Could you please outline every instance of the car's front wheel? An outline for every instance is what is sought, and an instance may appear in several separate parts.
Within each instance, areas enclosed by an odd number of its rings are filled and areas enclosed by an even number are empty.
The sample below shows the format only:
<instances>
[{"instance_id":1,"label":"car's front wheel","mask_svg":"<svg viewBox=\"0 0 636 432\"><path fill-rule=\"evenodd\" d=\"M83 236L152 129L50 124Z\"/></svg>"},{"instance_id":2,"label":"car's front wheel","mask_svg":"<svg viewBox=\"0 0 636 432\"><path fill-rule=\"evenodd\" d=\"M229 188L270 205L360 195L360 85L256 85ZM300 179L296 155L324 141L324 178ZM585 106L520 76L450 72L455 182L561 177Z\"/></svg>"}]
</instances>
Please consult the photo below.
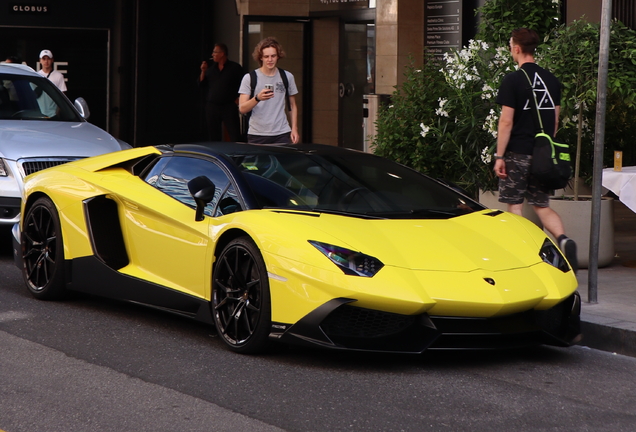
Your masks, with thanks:
<instances>
[{"instance_id":1,"label":"car's front wheel","mask_svg":"<svg viewBox=\"0 0 636 432\"><path fill-rule=\"evenodd\" d=\"M232 241L223 249L216 263L213 276L213 285L212 302L213 314L218 332L224 341L233 351L243 353L255 353L263 350L267 344L271 325L271 303L268 276L264 261L258 248L249 237L241 237Z\"/></svg>"},{"instance_id":2,"label":"car's front wheel","mask_svg":"<svg viewBox=\"0 0 636 432\"><path fill-rule=\"evenodd\" d=\"M27 212L23 222L21 237L21 246L23 257L23 276L29 290L34 297L46 300L52 300L62 298L65 292L64 279L64 260L62 234L57 210L53 202L48 197L43 197L36 200Z\"/></svg>"}]
</instances>

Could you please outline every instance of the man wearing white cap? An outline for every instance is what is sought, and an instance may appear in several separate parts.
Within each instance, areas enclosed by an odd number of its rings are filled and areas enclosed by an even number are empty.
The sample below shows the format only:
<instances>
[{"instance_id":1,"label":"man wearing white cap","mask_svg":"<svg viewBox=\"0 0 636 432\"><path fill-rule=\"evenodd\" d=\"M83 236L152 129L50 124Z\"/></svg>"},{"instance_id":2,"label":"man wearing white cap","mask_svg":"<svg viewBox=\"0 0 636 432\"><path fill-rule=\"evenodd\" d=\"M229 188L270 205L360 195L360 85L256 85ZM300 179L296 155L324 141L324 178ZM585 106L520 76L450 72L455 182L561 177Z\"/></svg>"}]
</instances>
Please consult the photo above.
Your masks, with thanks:
<instances>
[{"instance_id":1,"label":"man wearing white cap","mask_svg":"<svg viewBox=\"0 0 636 432\"><path fill-rule=\"evenodd\" d=\"M41 69L37 72L41 75L47 78L55 84L61 92L66 92L67 90L63 74L57 71L53 70L53 55L51 51L46 49L41 51L39 56L41 65Z\"/></svg>"}]
</instances>

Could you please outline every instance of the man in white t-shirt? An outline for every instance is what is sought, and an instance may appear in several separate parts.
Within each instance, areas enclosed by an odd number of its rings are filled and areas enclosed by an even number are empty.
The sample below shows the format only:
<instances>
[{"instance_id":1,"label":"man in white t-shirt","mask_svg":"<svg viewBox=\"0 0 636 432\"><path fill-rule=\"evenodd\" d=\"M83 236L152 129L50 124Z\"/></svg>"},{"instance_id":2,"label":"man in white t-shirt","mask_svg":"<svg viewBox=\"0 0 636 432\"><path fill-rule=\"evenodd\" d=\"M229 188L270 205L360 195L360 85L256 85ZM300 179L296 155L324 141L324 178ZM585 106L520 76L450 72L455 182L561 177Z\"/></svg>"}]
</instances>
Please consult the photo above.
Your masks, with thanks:
<instances>
[{"instance_id":1,"label":"man in white t-shirt","mask_svg":"<svg viewBox=\"0 0 636 432\"><path fill-rule=\"evenodd\" d=\"M61 92L66 92L67 88L65 82L64 75L61 73L53 69L54 60L52 52L49 50L41 50L39 58L40 58L41 68L38 72L41 75L47 78L55 84Z\"/></svg>"},{"instance_id":2,"label":"man in white t-shirt","mask_svg":"<svg viewBox=\"0 0 636 432\"><path fill-rule=\"evenodd\" d=\"M287 91L280 71L277 65L278 60L286 56L279 42L270 37L259 42L254 50L253 57L261 66L256 72L257 81L254 89L251 88L251 78L249 73L244 76L239 89L239 110L243 115L251 111L247 139L248 143L266 144L299 143L299 138L297 122L298 112L295 97L298 91L293 75L288 72L284 71L288 85ZM290 118L288 122L286 110L286 92L289 97Z\"/></svg>"}]
</instances>

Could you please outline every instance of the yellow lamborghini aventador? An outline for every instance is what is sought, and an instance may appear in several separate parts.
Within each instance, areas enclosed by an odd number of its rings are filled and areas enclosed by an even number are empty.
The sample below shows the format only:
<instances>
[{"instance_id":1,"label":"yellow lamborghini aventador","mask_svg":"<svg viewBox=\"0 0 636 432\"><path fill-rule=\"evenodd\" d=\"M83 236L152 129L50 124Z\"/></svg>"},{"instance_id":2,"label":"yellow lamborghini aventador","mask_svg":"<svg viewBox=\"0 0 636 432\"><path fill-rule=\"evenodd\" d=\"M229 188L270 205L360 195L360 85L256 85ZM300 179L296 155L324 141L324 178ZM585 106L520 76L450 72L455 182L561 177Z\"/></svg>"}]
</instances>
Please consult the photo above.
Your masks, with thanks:
<instances>
[{"instance_id":1,"label":"yellow lamborghini aventador","mask_svg":"<svg viewBox=\"0 0 636 432\"><path fill-rule=\"evenodd\" d=\"M487 209L455 189L398 164L373 155L330 146L308 145L267 146L227 143L214 143L137 148L73 162L33 174L26 179L21 223L14 228L15 258L30 292L39 299L57 299L71 290L134 302L214 324L225 343L234 351L246 353L260 352L270 342L298 343L337 349L419 353L431 349L515 347L536 344L571 345L580 339L580 304L576 279L564 255L540 229L525 219L506 212Z\"/></svg>"}]
</instances>

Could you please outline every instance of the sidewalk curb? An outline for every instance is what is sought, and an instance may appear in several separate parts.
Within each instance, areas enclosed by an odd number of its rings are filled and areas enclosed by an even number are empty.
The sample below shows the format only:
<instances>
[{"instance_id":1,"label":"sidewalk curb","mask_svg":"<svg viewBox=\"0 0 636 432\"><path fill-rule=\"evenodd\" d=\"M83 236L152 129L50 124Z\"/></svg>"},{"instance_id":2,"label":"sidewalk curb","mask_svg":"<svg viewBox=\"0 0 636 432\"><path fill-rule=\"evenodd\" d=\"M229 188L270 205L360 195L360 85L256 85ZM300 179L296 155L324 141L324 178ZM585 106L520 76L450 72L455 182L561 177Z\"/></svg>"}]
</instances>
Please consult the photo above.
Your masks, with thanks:
<instances>
[{"instance_id":1,"label":"sidewalk curb","mask_svg":"<svg viewBox=\"0 0 636 432\"><path fill-rule=\"evenodd\" d=\"M633 357L636 357L636 331L589 322L585 321L581 321L581 328L583 336L583 340L578 344L583 346Z\"/></svg>"}]
</instances>

